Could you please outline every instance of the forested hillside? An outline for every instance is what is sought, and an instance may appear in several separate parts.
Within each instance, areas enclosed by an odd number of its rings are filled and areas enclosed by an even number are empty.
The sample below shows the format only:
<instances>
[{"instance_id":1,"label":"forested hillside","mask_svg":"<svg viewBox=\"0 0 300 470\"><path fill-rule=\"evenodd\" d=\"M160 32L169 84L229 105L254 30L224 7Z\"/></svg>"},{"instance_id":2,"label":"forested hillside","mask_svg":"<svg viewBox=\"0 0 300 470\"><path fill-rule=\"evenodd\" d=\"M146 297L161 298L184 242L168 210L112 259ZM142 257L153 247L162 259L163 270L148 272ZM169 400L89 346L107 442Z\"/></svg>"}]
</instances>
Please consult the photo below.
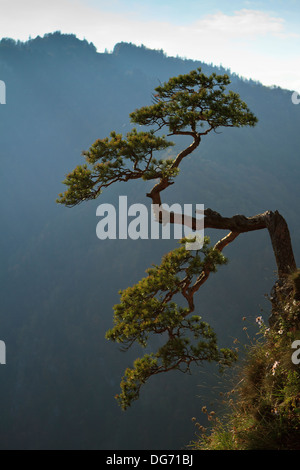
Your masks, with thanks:
<instances>
[{"instance_id":1,"label":"forested hillside","mask_svg":"<svg viewBox=\"0 0 300 470\"><path fill-rule=\"evenodd\" d=\"M151 95L155 87L171 77L201 67L205 73L225 73L225 70L195 61L166 57L163 52L123 43L116 45L112 53L99 54L93 45L74 36L55 33L23 43L7 39L0 40L0 79L6 82L6 104L0 106L1 212L1 270L0 340L6 341L8 365L0 367L0 448L5 449L180 449L192 439L194 431L192 416L199 418L202 405L217 400L226 383L215 367L203 367L191 376L173 373L150 380L139 400L125 413L120 410L114 398L119 391L120 376L138 352L123 353L103 337L112 323L112 306L119 301L118 291L138 281L152 263L158 263L165 252L174 247L174 241L144 240L99 240L96 236L96 208L100 202L117 203L119 194L128 196L128 202L151 203L146 196L148 183L136 182L112 186L96 201L69 210L54 203L58 194L64 190L62 180L82 159L81 153L97 139L106 137L113 130L125 134L132 126L128 116L134 109L151 103ZM238 92L260 121L255 128L231 129L205 137L198 150L183 165L176 184L167 191L168 202L203 204L227 216L236 214L253 215L269 210L279 210L289 224L296 260L300 257L299 179L300 175L300 107L291 103L291 91L267 87L231 74L232 89ZM276 267L268 232L263 231L244 234L224 252L230 263L213 276L198 293L197 312L214 327L221 345L231 345L235 338L248 342L242 318L246 316L251 326L259 314L268 320L270 305L266 298L276 279ZM213 242L220 238L220 233L208 232ZM183 144L176 139L178 149Z\"/></svg>"}]
</instances>

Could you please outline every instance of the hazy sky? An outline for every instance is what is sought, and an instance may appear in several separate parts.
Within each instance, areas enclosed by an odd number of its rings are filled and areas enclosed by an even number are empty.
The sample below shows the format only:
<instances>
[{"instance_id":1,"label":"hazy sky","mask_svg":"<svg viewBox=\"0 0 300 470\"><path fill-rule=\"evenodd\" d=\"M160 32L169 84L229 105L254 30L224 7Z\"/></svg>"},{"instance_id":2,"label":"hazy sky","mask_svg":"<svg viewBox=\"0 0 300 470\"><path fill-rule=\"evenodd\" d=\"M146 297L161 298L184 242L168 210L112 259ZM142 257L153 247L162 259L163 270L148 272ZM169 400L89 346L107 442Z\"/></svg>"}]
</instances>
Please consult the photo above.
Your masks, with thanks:
<instances>
[{"instance_id":1,"label":"hazy sky","mask_svg":"<svg viewBox=\"0 0 300 470\"><path fill-rule=\"evenodd\" d=\"M79 38L93 42L99 52L112 49L117 42L123 41L158 49L163 49L168 55L200 60L217 65L221 64L242 76L258 80L267 85L276 85L300 92L300 0L167 0L0 0L0 37L9 37L23 40L59 30L63 33L74 33Z\"/></svg>"}]
</instances>

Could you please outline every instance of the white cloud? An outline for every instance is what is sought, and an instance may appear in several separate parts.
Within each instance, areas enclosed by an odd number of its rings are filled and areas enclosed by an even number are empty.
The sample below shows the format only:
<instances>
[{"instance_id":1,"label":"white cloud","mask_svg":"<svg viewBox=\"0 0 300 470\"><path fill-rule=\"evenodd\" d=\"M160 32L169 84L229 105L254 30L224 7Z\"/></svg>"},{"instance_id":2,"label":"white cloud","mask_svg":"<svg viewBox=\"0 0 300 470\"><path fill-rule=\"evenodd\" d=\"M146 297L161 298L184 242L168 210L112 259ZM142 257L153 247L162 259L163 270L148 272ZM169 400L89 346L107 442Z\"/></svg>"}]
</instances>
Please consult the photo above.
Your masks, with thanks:
<instances>
[{"instance_id":1,"label":"white cloud","mask_svg":"<svg viewBox=\"0 0 300 470\"><path fill-rule=\"evenodd\" d=\"M278 33L282 33L284 29L284 19L272 16L265 12L256 10L243 9L238 11L235 11L233 15L227 15L222 12L221 11L213 15L209 15L197 22L196 25L204 31L207 32L209 31L213 33L225 34L231 37L237 37L253 36Z\"/></svg>"}]
</instances>

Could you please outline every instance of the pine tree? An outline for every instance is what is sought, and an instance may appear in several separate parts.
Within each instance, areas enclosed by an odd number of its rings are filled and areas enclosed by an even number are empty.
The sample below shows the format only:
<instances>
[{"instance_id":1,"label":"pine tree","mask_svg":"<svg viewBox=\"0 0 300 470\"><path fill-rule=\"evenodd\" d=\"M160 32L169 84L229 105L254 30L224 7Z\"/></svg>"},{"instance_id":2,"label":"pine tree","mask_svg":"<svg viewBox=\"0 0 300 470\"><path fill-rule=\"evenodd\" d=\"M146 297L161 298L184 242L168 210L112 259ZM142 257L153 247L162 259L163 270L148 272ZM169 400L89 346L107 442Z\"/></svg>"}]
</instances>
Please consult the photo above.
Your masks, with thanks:
<instances>
[{"instance_id":1,"label":"pine tree","mask_svg":"<svg viewBox=\"0 0 300 470\"><path fill-rule=\"evenodd\" d=\"M212 272L216 271L218 266L226 263L226 259L221 251L241 233L268 228L270 234L280 280L297 270L287 225L280 213L268 211L250 218L239 214L228 219L208 208L204 213L204 228L229 229L229 234L211 247L206 237L201 250L191 251L182 245L164 256L160 265L148 269L147 276L134 285L121 292L120 303L114 307L114 327L106 333L106 338L120 343L125 350L137 343L145 348L153 335L160 335L166 342L155 352L136 359L132 369L127 369L121 383L121 394L116 396L124 410L139 396L141 386L153 375L171 370L189 372L192 363L198 364L204 361L213 361L222 366L231 364L236 358L235 350L219 348L214 330L195 313L194 296ZM175 183L181 161L195 151L203 137L224 127L256 126L257 119L237 93L226 89L230 83L228 75L204 75L200 68L187 74L175 77L155 89L151 104L131 112L130 119L135 124L152 128L148 131L139 131L135 128L124 136L113 131L109 138L99 139L83 154L86 163L75 168L66 178L64 182L68 189L59 196L58 203L72 207L84 201L97 198L104 189L117 182L125 182L136 179L155 180L154 186L147 195L160 208L162 204L161 194L166 188ZM156 154L175 144L167 138L174 135L191 137L192 143L173 158L158 158ZM169 216L170 223L175 223L175 217L172 212ZM197 219L192 217L192 229L196 227ZM168 136L160 135L163 129L167 130ZM182 307L178 298L185 303Z\"/></svg>"}]
</instances>

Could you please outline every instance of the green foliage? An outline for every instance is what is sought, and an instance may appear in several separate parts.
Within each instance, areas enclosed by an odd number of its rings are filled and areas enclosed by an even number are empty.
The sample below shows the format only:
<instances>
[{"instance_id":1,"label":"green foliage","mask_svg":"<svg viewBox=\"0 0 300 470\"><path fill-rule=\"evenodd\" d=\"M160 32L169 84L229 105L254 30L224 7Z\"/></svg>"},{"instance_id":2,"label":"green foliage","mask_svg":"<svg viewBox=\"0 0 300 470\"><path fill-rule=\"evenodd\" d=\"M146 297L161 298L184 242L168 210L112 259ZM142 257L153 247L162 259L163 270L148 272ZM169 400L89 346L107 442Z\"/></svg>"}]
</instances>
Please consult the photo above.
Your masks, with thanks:
<instances>
[{"instance_id":1,"label":"green foliage","mask_svg":"<svg viewBox=\"0 0 300 470\"><path fill-rule=\"evenodd\" d=\"M109 138L99 139L92 145L88 151L84 151L83 154L87 163L81 166L77 166L66 178L63 183L68 186L68 190L64 194L60 194L57 202L70 207L76 205L85 200L94 199L100 195L103 189L118 181L126 182L132 179L141 178L145 180L167 176L171 178L177 174L177 170L172 170L172 160L162 159L158 160L153 157L155 151L165 150L168 147L173 146L172 142L168 141L163 137L155 136L153 131L147 132L138 132L134 128L124 139L122 135L112 131Z\"/></svg>"},{"instance_id":2,"label":"green foliage","mask_svg":"<svg viewBox=\"0 0 300 470\"><path fill-rule=\"evenodd\" d=\"M68 188L64 193L59 194L58 203L71 207L77 205L83 201L97 198L105 188L116 182L126 182L133 179L153 180L157 178L170 180L178 174L178 161L174 159L157 159L152 155L156 151L161 151L174 144L163 137L156 136L155 132L164 127L168 128L171 134L184 133L191 133L199 136L204 135L222 126L227 127L254 126L257 120L237 94L231 91L225 93L226 86L230 84L228 75L218 75L214 73L208 77L202 73L200 68L187 74L172 78L165 84L157 88L154 97L155 104L141 108L130 114L131 121L140 125L155 125L157 129L146 132L139 132L135 129L128 133L125 140L122 135L111 131L110 138L98 139L88 150L82 153L86 160L86 165L78 166L69 174L63 182ZM198 124L202 132L197 131Z\"/></svg>"},{"instance_id":3,"label":"green foliage","mask_svg":"<svg viewBox=\"0 0 300 470\"><path fill-rule=\"evenodd\" d=\"M135 343L147 348L149 335L158 334L167 340L164 345L160 347L156 353L147 354L143 357L135 361L133 369L127 369L121 384L122 393L116 397L125 410L139 395L140 388L150 376L171 370L179 370L183 372L188 372L192 363L198 364L204 361L216 361L220 366L231 364L236 358L236 354L228 349L218 349L216 336L212 328L197 315L190 315L191 307L181 307L173 299L174 295L181 294L186 300L193 287L193 283L209 265L211 271L216 271L217 266L226 263L226 259L220 252L209 246L209 240L205 239L204 245L201 251L202 257L198 251L194 254L183 246L172 251L163 257L161 265L148 269L148 277L142 279L134 286L120 292L122 301L114 307L114 327L106 333L107 339L119 342L126 350Z\"/></svg>"},{"instance_id":4,"label":"green foliage","mask_svg":"<svg viewBox=\"0 0 300 470\"><path fill-rule=\"evenodd\" d=\"M198 124L201 129L200 136L221 126L230 127L238 127L247 125L254 126L258 119L251 113L246 104L240 98L238 94L230 91L226 94L224 89L231 83L228 75L218 75L214 73L208 77L201 72L201 68L187 74L172 78L165 84L156 88L154 98L155 103L151 106L142 107L134 112L130 115L133 122L144 125L156 125L160 128L164 126L168 126L170 133L175 133L186 130L195 132Z\"/></svg>"},{"instance_id":5,"label":"green foliage","mask_svg":"<svg viewBox=\"0 0 300 470\"><path fill-rule=\"evenodd\" d=\"M293 283L294 287L294 296L295 300L300 300L300 272L299 268L296 272L291 275L291 279Z\"/></svg>"},{"instance_id":6,"label":"green foliage","mask_svg":"<svg viewBox=\"0 0 300 470\"><path fill-rule=\"evenodd\" d=\"M240 372L239 384L234 391L235 400L231 399L229 403L231 411L229 415L222 420L216 419L209 435L202 433L194 444L194 448L201 450L206 449L213 450L217 449L252 450L300 450L300 369L298 364L294 364L292 360L292 345L294 340L300 338L299 322L300 312L300 304L292 298L281 300L278 310L276 326L267 329L260 316L257 320L260 325L259 339L250 347Z\"/></svg>"}]
</instances>

